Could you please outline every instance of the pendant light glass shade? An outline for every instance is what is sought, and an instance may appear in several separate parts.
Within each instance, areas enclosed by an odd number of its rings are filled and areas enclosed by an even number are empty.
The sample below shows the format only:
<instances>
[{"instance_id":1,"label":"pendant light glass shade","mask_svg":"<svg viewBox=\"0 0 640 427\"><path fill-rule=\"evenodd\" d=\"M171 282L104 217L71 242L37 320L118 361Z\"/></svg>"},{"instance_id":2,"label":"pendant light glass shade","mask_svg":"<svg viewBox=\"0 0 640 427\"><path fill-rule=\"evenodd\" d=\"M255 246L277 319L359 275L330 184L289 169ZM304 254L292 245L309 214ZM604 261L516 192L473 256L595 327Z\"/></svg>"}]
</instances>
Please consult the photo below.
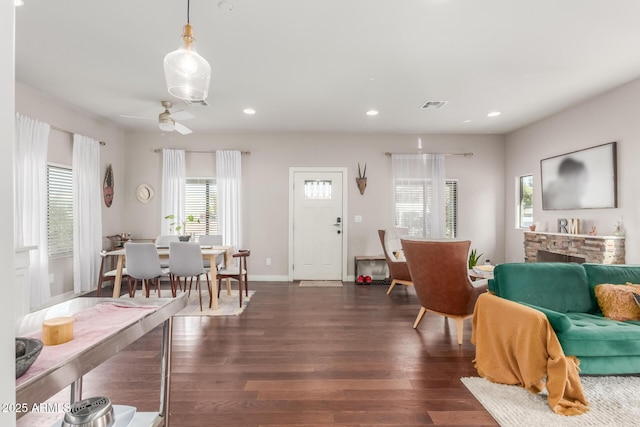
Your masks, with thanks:
<instances>
[{"instance_id":1,"label":"pendant light glass shade","mask_svg":"<svg viewBox=\"0 0 640 427\"><path fill-rule=\"evenodd\" d=\"M211 68L208 62L201 56L197 52L195 48L195 41L191 25L187 24L184 28L182 36L182 46L178 49L166 55L164 59L164 68L165 76L168 92L172 95L180 99L192 101L201 101L207 98L211 76Z\"/></svg>"}]
</instances>

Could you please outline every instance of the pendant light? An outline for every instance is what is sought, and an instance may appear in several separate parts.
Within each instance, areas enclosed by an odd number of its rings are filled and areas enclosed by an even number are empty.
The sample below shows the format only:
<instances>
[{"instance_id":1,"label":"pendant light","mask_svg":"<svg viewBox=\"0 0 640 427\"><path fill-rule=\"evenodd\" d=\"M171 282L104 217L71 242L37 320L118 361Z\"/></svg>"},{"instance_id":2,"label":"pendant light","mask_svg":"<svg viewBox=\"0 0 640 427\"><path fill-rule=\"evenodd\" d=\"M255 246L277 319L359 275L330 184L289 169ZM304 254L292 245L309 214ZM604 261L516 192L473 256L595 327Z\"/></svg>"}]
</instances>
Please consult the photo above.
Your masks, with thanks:
<instances>
[{"instance_id":1,"label":"pendant light","mask_svg":"<svg viewBox=\"0 0 640 427\"><path fill-rule=\"evenodd\" d=\"M207 99L208 92L211 76L211 68L208 62L201 56L197 52L195 46L195 40L189 18L190 4L187 0L187 23L184 27L181 39L182 41L180 48L166 55L164 59L164 68L165 76L168 92L177 98L189 101L202 101Z\"/></svg>"}]
</instances>

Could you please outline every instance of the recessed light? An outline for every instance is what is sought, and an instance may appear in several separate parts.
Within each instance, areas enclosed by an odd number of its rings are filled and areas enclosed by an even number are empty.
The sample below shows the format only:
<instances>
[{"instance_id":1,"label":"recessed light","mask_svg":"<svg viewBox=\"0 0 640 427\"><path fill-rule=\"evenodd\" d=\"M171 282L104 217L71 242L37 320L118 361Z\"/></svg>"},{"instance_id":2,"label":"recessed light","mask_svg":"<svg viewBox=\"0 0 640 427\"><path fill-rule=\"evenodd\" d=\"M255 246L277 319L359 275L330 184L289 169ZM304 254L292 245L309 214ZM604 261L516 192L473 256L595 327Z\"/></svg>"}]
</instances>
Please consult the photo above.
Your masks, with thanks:
<instances>
[{"instance_id":1,"label":"recessed light","mask_svg":"<svg viewBox=\"0 0 640 427\"><path fill-rule=\"evenodd\" d=\"M248 115L252 115L256 114L256 110L252 108L246 108L243 110L244 114Z\"/></svg>"},{"instance_id":2,"label":"recessed light","mask_svg":"<svg viewBox=\"0 0 640 427\"><path fill-rule=\"evenodd\" d=\"M14 6L22 6L24 5L24 1L22 0L14 0Z\"/></svg>"},{"instance_id":3,"label":"recessed light","mask_svg":"<svg viewBox=\"0 0 640 427\"><path fill-rule=\"evenodd\" d=\"M489 113L488 112L487 117L496 117L502 114L498 111L494 111Z\"/></svg>"},{"instance_id":4,"label":"recessed light","mask_svg":"<svg viewBox=\"0 0 640 427\"><path fill-rule=\"evenodd\" d=\"M463 123L469 123L473 120L468 119L466 121L465 119Z\"/></svg>"},{"instance_id":5,"label":"recessed light","mask_svg":"<svg viewBox=\"0 0 640 427\"><path fill-rule=\"evenodd\" d=\"M376 110L375 110L371 109L373 110L368 110L366 113L367 116L376 116L380 113Z\"/></svg>"},{"instance_id":6,"label":"recessed light","mask_svg":"<svg viewBox=\"0 0 640 427\"><path fill-rule=\"evenodd\" d=\"M231 12L234 8L235 7L234 3L230 1L223 0L218 3L218 8L226 12Z\"/></svg>"}]
</instances>

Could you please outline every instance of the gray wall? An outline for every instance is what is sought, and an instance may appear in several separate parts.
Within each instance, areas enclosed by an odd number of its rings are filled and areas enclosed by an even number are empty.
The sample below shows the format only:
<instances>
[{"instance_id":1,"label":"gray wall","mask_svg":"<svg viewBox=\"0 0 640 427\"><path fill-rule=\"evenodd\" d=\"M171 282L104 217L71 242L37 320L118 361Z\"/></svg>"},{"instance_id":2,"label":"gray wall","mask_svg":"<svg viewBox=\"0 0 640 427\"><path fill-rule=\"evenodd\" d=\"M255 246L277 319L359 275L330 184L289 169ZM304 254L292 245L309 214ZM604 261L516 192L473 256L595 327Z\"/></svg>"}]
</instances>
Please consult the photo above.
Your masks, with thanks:
<instances>
[{"instance_id":1,"label":"gray wall","mask_svg":"<svg viewBox=\"0 0 640 427\"><path fill-rule=\"evenodd\" d=\"M302 133L234 133L226 134L196 133L186 136L171 134L163 136L155 132L132 132L126 134L126 167L127 175L125 228L138 238L154 238L160 231L161 178L162 156L152 150L159 148L181 148L192 150L236 149L252 151L250 155L243 156L244 220L244 245L252 250L251 269L254 278L281 280L287 277L288 245L288 210L289 166L348 167L350 176L348 180L349 261L355 255L373 255L382 253L376 229L391 226L391 163L385 152L417 152L418 135ZM494 261L504 260L504 203L504 140L500 135L422 135L424 152L475 152L472 158L447 157L447 178L459 179L459 236L471 239L476 247ZM192 154L187 156L188 176L215 176L215 155ZM135 188L142 183L150 184L155 190L155 198L148 204L139 203L135 197ZM368 186L364 196L360 195L355 183L358 163L367 163ZM355 224L354 215L363 215L363 222ZM265 258L272 258L272 266L265 266ZM353 273L352 261L348 262L349 274Z\"/></svg>"},{"instance_id":2,"label":"gray wall","mask_svg":"<svg viewBox=\"0 0 640 427\"><path fill-rule=\"evenodd\" d=\"M66 130L82 134L106 142L105 146L101 147L101 176L103 177L108 164L111 163L114 171L115 187L115 196L112 206L108 209L103 203L102 208L103 228L102 232L104 236L123 232L124 214L124 184L126 179L124 165L124 131L114 124L102 118L89 114L48 95L19 82L15 83L16 92L15 107L16 111ZM53 278L51 285L51 294L54 296L73 291L73 261L72 257L57 259L51 259L49 263L49 271ZM72 136L52 129L50 133L47 158L49 162L65 165L72 165Z\"/></svg>"},{"instance_id":3,"label":"gray wall","mask_svg":"<svg viewBox=\"0 0 640 427\"><path fill-rule=\"evenodd\" d=\"M521 262L524 258L523 231L515 228L516 208L516 193L515 178L520 175L534 173L534 220L540 223L541 228L554 231L557 218L578 218L587 224L596 226L600 235L611 235L617 222L621 220L627 232L626 246L628 263L640 263L640 241L637 236L640 231L640 170L638 166L640 159L640 122L637 117L640 106L640 78L541 121L506 135L506 187L505 200L506 212L505 242L506 262ZM540 160L546 158L614 141L618 142L618 209L603 209L560 211L542 211L541 202Z\"/></svg>"}]
</instances>

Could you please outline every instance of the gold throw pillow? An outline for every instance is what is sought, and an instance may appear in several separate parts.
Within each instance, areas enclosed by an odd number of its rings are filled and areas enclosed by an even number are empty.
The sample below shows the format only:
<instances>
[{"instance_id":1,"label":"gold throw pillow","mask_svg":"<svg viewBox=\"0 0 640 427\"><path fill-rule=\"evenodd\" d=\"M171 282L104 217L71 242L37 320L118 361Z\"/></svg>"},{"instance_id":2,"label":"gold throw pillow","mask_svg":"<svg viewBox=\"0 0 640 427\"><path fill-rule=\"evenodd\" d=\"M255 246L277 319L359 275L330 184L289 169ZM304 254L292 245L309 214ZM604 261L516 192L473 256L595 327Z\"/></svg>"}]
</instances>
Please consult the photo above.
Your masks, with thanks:
<instances>
[{"instance_id":1,"label":"gold throw pillow","mask_svg":"<svg viewBox=\"0 0 640 427\"><path fill-rule=\"evenodd\" d=\"M628 283L625 285L601 284L596 286L594 290L598 304L604 316L611 319L619 321L640 320L640 307L636 301L634 294L640 294L640 285Z\"/></svg>"}]
</instances>

